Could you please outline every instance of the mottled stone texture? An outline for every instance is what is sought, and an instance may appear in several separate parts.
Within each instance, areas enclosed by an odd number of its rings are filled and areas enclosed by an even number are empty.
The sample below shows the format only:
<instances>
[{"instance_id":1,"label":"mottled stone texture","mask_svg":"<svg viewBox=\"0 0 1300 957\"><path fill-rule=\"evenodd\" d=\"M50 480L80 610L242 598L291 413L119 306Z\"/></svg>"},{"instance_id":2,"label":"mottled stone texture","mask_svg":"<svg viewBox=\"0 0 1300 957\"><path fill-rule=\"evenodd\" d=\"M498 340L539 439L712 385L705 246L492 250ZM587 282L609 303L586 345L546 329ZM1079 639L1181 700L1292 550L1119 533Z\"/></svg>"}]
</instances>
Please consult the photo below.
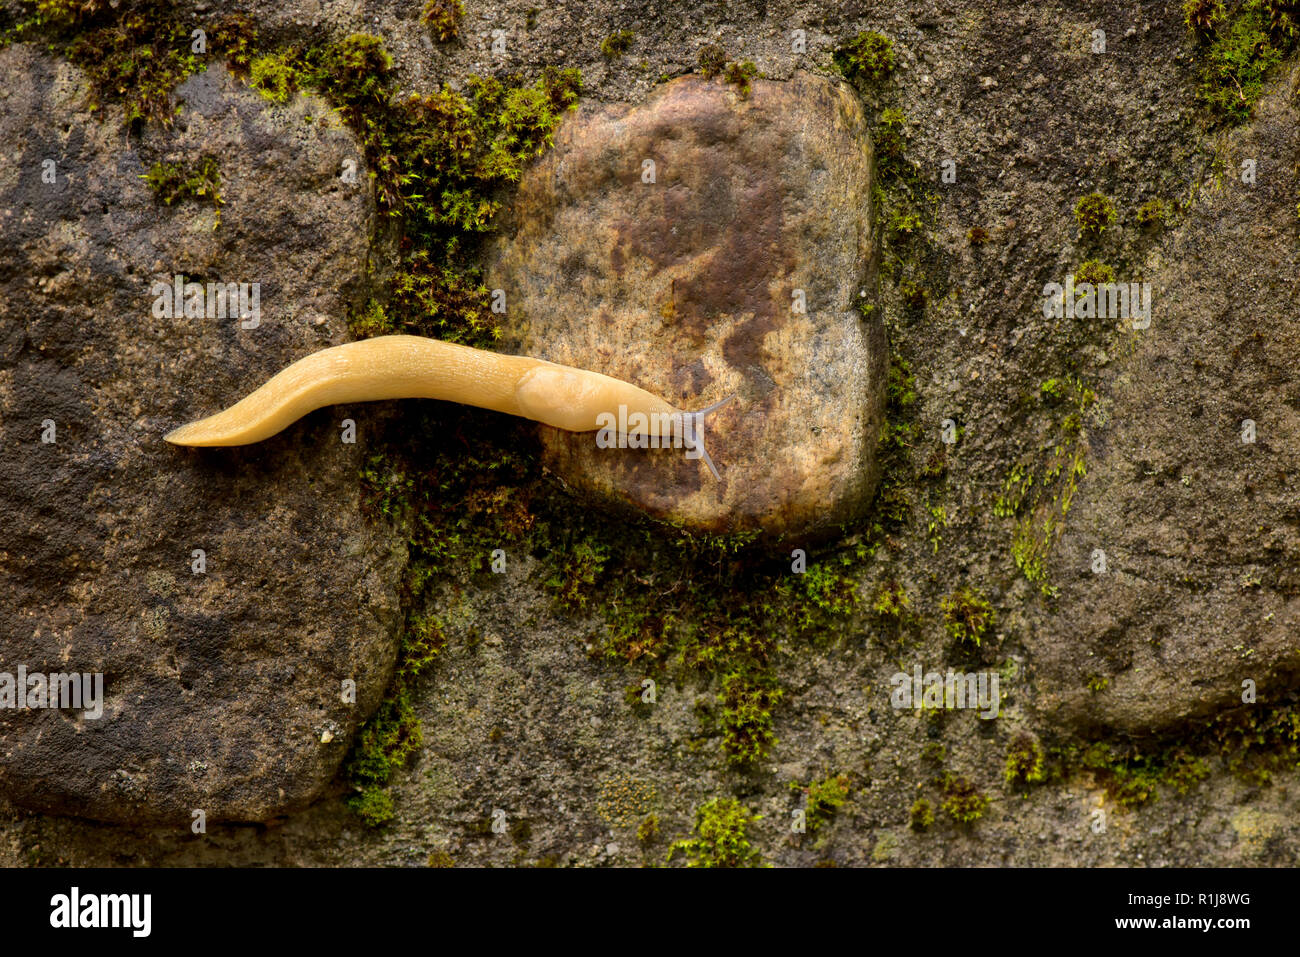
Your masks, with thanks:
<instances>
[{"instance_id":1,"label":"mottled stone texture","mask_svg":"<svg viewBox=\"0 0 1300 957\"><path fill-rule=\"evenodd\" d=\"M630 380L689 411L733 395L737 398L707 422L706 445L722 476L716 481L703 463L674 450L605 450L589 435L541 429L548 463L565 482L599 500L620 503L701 531L802 532L846 520L867 505L879 476L874 454L882 421L887 351L880 323L864 321L853 306L874 268L871 216L872 158L860 103L846 86L800 72L788 81L755 81L748 99L723 81L687 76L663 85L641 106L586 104L560 127L555 148L526 173L489 264L489 285L506 290L508 342L517 351Z\"/></svg>"},{"instance_id":2,"label":"mottled stone texture","mask_svg":"<svg viewBox=\"0 0 1300 957\"><path fill-rule=\"evenodd\" d=\"M272 440L246 449L181 450L161 441L168 429L224 406L303 354L346 340L346 300L365 267L370 209L366 192L339 182L340 162L360 154L321 102L302 99L273 110L217 67L181 86L182 109L173 131L128 138L112 111L101 122L83 111L85 89L76 70L20 46L0 51L0 150L0 530L0 670L103 672L106 713L97 722L68 711L0 710L0 789L25 807L114 821L190 822L192 809L204 809L209 820L263 820L308 803L334 775L360 717L376 705L394 659L401 548L363 520L357 507L360 446L339 443L338 410L322 410ZM237 320L153 317L150 283L178 272L197 280L261 282L261 325L242 330ZM192 201L165 208L140 177L156 160L193 161L203 153L220 160L224 203L218 228L213 207ZM341 702L341 682L357 681L358 705ZM191 573L192 550L206 551L206 574ZM42 182L42 160L57 161L57 183ZM56 442L41 443L44 420L55 422Z\"/></svg>"}]
</instances>

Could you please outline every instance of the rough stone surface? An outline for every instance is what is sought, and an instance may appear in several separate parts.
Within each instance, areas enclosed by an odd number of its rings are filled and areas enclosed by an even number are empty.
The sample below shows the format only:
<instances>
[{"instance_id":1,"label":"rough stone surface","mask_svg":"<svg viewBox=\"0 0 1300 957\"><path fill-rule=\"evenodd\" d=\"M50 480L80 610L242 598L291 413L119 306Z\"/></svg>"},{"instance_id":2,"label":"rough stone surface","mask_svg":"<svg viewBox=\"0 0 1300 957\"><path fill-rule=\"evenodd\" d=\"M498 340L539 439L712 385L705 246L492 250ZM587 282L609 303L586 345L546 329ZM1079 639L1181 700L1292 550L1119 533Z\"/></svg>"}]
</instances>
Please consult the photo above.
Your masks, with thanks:
<instances>
[{"instance_id":1,"label":"rough stone surface","mask_svg":"<svg viewBox=\"0 0 1300 957\"><path fill-rule=\"evenodd\" d=\"M1062 613L1035 631L1030 647L1043 670L1044 710L1075 725L1111 727L1138 733L1162 728L1240 701L1247 679L1262 699L1277 701L1300 675L1300 514L1295 485L1300 468L1300 391L1294 371L1300 336L1294 289L1299 276L1293 183L1266 173L1251 187L1208 190L1181 231L1152 258L1153 326L1140 335L1136 354L1108 377L1105 420L1090 431L1089 470L1061 546ZM1300 156L1300 114L1292 98L1274 96L1260 103L1252 128L1234 135L1228 148L1234 156L1263 158ZM1093 694L1080 684L1079 675L1094 675L1109 682L1104 694ZM1091 572L1093 549L1106 551L1107 573ZM1246 420L1254 423L1254 441L1242 441Z\"/></svg>"},{"instance_id":2,"label":"rough stone surface","mask_svg":"<svg viewBox=\"0 0 1300 957\"><path fill-rule=\"evenodd\" d=\"M1196 98L1199 55L1176 6L1052 5L1013 2L700 5L679 18L644 0L550 4L496 0L471 2L462 41L433 43L410 1L251 3L248 8L269 34L303 45L364 28L385 37L405 87L425 91L473 72L538 74L547 64L581 67L592 103L644 103L665 76L693 71L699 46L714 41L778 79L806 69L833 75L832 51L861 29L893 37L898 68L867 109L896 106L907 116L907 157L936 199L899 272L879 282L891 348L915 374L915 464L942 454L942 478L908 483L911 517L857 574L863 610L810 643L789 643L773 665L786 694L774 716L777 745L764 765L745 775L728 770L697 717L717 689L662 683L656 708L627 703L644 674L588 654L605 620L558 612L544 584L549 567L513 554L507 572L460 581L430 609L447 621L448 648L412 694L426 732L419 756L394 781L395 820L369 832L332 792L272 829L214 825L200 841L185 827L129 827L0 809L0 864L421 864L442 853L457 864L662 865L670 841L689 834L697 806L717 796L736 796L762 816L748 835L764 858L779 865L1293 866L1300 855L1300 771L1276 770L1269 785L1238 776L1201 735L1202 716L1234 701L1241 678L1258 680L1261 703L1294 693L1286 657L1296 551L1283 476L1294 460L1294 301L1297 177L1294 59L1272 74L1256 119L1231 136L1206 130ZM1087 467L1049 571L1060 594L1050 601L1014 567L1011 522L990 508L1013 463L1057 438L1038 397L1040 382L1073 371L1089 376L1101 395L1084 431ZM1004 783L1004 759L1017 734L1113 743L1162 727L1169 744L1204 759L1209 777L1137 807L1121 806L1096 775L1078 768L1023 790ZM963 665L944 630L939 602L960 584L986 592L999 617L980 661L1004 674L1002 711L995 722L954 711L924 718L889 708L890 677L898 667ZM1157 284L1152 330L1136 340L1099 335L1088 351L1067 349L1068 324L1043 319L1041 290L1091 257ZM185 471L195 508L226 510L231 536L252 535L279 498L236 474L268 456L328 456L348 450L312 449L335 417L323 412L289 436L203 475L206 491ZM169 354L199 370L187 381L202 397L173 403L122 385L132 402L166 401L157 432L253 383L283 358L250 354L240 369L220 358L221 342L193 337ZM819 832L792 836L788 821L801 802L788 783L842 772L855 778L851 798ZM662 838L643 844L625 821L601 815L603 789L629 777L649 787ZM945 771L968 776L991 800L983 819L962 827L942 813L932 781ZM119 201L173 226L207 214L200 206L157 211L140 193L115 191L100 203L69 207L63 229L89 228ZM905 585L920 623L902 642L865 609L884 581ZM299 622L298 574L267 570L263 635L277 643L271 622ZM1120 218L1098 242L1083 241L1070 211L1080 195L1096 189L1113 198ZM362 606L353 584L333 584L340 558L326 549L293 555L333 591L329 616ZM256 181L260 202L310 207L313 195L275 168ZM7 307L34 325L47 312L44 297L6 274ZM8 154L55 135L41 112L3 140ZM1171 208L1167 229L1145 234L1131 217L1152 196ZM49 362L45 373L75 383L84 362L110 362L91 351ZM908 828L908 810L920 794L935 803L937 823L926 833ZM636 34L627 56L605 59L599 41L618 28ZM62 605L68 617L92 613L101 599L85 585ZM907 309L896 286L905 277L931 292L924 310ZM150 761L151 739L121 741L122 766ZM1232 175L1247 156L1259 160L1260 180L1250 189ZM497 807L508 812L510 832L493 836L481 823ZM282 490L302 487L298 459L274 474ZM945 417L961 423L962 441L945 450L938 437ZM1114 575L1092 577L1089 554L1106 547ZM1261 424L1255 448L1236 445L1243 417ZM11 554L23 526L4 523L0 549ZM84 522L83 503L63 502L64 525ZM4 91L27 88L22 69L6 69ZM508 31L506 54L491 53L491 29ZM352 249L336 251L330 275L350 268ZM939 181L942 160L957 161L957 182ZM790 29L806 30L807 53L792 51ZM1090 50L1095 29L1106 31L1107 53ZM1085 690L1092 673L1110 679L1105 691ZM241 560L266 569L261 552L248 547ZM40 573L60 576L54 548ZM988 231L983 246L968 241L972 227ZM112 137L88 122L79 136ZM946 510L932 535L930 505ZM0 178L27 167L5 163Z\"/></svg>"},{"instance_id":3,"label":"rough stone surface","mask_svg":"<svg viewBox=\"0 0 1300 957\"><path fill-rule=\"evenodd\" d=\"M700 409L733 394L735 399L706 422L705 444L722 477L716 481L702 461L687 459L680 450L601 450L591 435L541 428L548 464L571 487L693 528L713 531L797 532L845 521L866 508L878 478L875 449L883 419L886 349L880 321L865 321L853 306L872 269L871 158L861 106L848 86L800 72L788 81L755 81L748 99L720 79L685 76L660 87L641 106L588 104L560 127L554 149L526 173L487 269L488 284L507 293L507 343L520 352L626 379L687 410Z\"/></svg>"},{"instance_id":4,"label":"rough stone surface","mask_svg":"<svg viewBox=\"0 0 1300 957\"><path fill-rule=\"evenodd\" d=\"M76 70L19 46L0 51L0 140L0 362L0 668L104 673L106 704L100 721L54 710L0 711L0 776L6 796L27 807L105 820L190 822L192 809L204 809L209 820L262 820L306 803L333 776L360 714L376 705L395 652L396 584L402 554L358 515L358 446L339 443L335 411L323 411L269 442L248 449L180 450L161 441L168 429L230 403L295 358L346 338L345 304L363 269L368 236L369 199L339 186L339 162L358 156L351 136L323 118L324 104L302 100L274 112L218 68L187 81L175 132L127 139L115 114L98 121L81 110L85 93ZM154 318L151 283L179 272L201 280L261 282L261 325L247 330L231 319ZM155 161L202 154L220 158L224 204L219 228L212 207L191 202L164 208L140 177ZM358 706L340 702L345 677L358 682ZM40 179L46 157L59 163L56 184ZM206 552L206 574L191 573L193 549ZM43 421L54 421L56 442L41 442Z\"/></svg>"}]
</instances>

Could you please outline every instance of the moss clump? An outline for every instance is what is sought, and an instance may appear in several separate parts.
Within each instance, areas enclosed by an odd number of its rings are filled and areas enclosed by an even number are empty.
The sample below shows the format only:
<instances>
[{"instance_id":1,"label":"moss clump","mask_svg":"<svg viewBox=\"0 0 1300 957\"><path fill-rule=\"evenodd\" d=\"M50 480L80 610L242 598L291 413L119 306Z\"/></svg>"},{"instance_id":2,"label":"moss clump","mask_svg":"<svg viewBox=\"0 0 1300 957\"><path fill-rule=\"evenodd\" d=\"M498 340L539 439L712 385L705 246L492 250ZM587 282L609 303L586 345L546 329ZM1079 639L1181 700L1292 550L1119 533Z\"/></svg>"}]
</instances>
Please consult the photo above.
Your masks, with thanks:
<instances>
[{"instance_id":1,"label":"moss clump","mask_svg":"<svg viewBox=\"0 0 1300 957\"><path fill-rule=\"evenodd\" d=\"M750 843L747 834L748 826L759 818L733 798L716 798L697 808L693 837L675 841L669 853L670 862L679 851L685 856L687 867L729 868L763 866L761 855Z\"/></svg>"},{"instance_id":2,"label":"moss clump","mask_svg":"<svg viewBox=\"0 0 1300 957\"><path fill-rule=\"evenodd\" d=\"M1213 35L1216 25L1226 17L1226 10L1221 0L1184 0L1183 9L1185 24L1198 35L1205 36Z\"/></svg>"},{"instance_id":3,"label":"moss clump","mask_svg":"<svg viewBox=\"0 0 1300 957\"><path fill-rule=\"evenodd\" d=\"M882 176L899 176L905 168L904 154L907 146L906 117L901 110L891 107L882 111L875 137L876 158L881 170Z\"/></svg>"},{"instance_id":4,"label":"moss clump","mask_svg":"<svg viewBox=\"0 0 1300 957\"><path fill-rule=\"evenodd\" d=\"M978 247L986 244L991 238L988 230L981 226L971 227L967 235L968 242L971 246Z\"/></svg>"},{"instance_id":5,"label":"moss clump","mask_svg":"<svg viewBox=\"0 0 1300 957\"><path fill-rule=\"evenodd\" d=\"M920 215L914 211L894 208L890 211L888 219L888 229L894 239L910 237L915 234L921 229L922 223Z\"/></svg>"},{"instance_id":6,"label":"moss clump","mask_svg":"<svg viewBox=\"0 0 1300 957\"><path fill-rule=\"evenodd\" d=\"M298 72L288 58L282 54L269 54L252 59L249 66L248 85L268 100L275 103L286 103L295 90L295 80Z\"/></svg>"},{"instance_id":7,"label":"moss clump","mask_svg":"<svg viewBox=\"0 0 1300 957\"><path fill-rule=\"evenodd\" d=\"M438 40L444 42L452 40L459 36L461 22L464 16L464 6L462 0L427 0L420 17Z\"/></svg>"},{"instance_id":8,"label":"moss clump","mask_svg":"<svg viewBox=\"0 0 1300 957\"><path fill-rule=\"evenodd\" d=\"M637 827L636 835L638 842L644 845L649 845L658 841L660 833L660 821L657 814L651 813L645 817Z\"/></svg>"},{"instance_id":9,"label":"moss clump","mask_svg":"<svg viewBox=\"0 0 1300 957\"><path fill-rule=\"evenodd\" d=\"M1115 270L1109 265L1094 259L1084 261L1075 272L1073 279L1076 286L1085 283L1096 285L1115 282Z\"/></svg>"},{"instance_id":10,"label":"moss clump","mask_svg":"<svg viewBox=\"0 0 1300 957\"><path fill-rule=\"evenodd\" d=\"M818 780L813 780L806 787L795 781L791 781L789 786L792 791L806 795L805 808L805 819L809 830L815 832L828 822L849 799L850 791L850 780L847 775L841 774Z\"/></svg>"},{"instance_id":11,"label":"moss clump","mask_svg":"<svg viewBox=\"0 0 1300 957\"><path fill-rule=\"evenodd\" d=\"M909 813L909 825L912 830L918 832L926 831L934 824L935 818L931 802L925 798L918 798L911 807Z\"/></svg>"},{"instance_id":12,"label":"moss clump","mask_svg":"<svg viewBox=\"0 0 1300 957\"><path fill-rule=\"evenodd\" d=\"M703 76L708 79L721 75L726 66L727 60L725 49L720 45L711 43L703 46L700 50L698 56L698 65Z\"/></svg>"},{"instance_id":13,"label":"moss clump","mask_svg":"<svg viewBox=\"0 0 1300 957\"><path fill-rule=\"evenodd\" d=\"M218 161L212 156L201 156L193 164L159 162L154 164L147 173L141 176L164 204L168 206L190 199L206 202L218 209L222 205L220 169Z\"/></svg>"},{"instance_id":14,"label":"moss clump","mask_svg":"<svg viewBox=\"0 0 1300 957\"><path fill-rule=\"evenodd\" d=\"M584 540L575 544L560 560L555 572L546 582L546 586L553 591L560 606L568 610L582 609L587 604L589 587L594 585L608 558L608 548L596 540Z\"/></svg>"},{"instance_id":15,"label":"moss clump","mask_svg":"<svg viewBox=\"0 0 1300 957\"><path fill-rule=\"evenodd\" d=\"M955 591L940 602L944 618L945 628L949 636L965 646L979 648L995 617L992 606L982 595L968 588L962 588Z\"/></svg>"},{"instance_id":16,"label":"moss clump","mask_svg":"<svg viewBox=\"0 0 1300 957\"><path fill-rule=\"evenodd\" d=\"M1115 223L1116 214L1113 202L1103 194L1093 192L1081 197L1075 205L1075 215L1078 226L1085 235L1098 236Z\"/></svg>"},{"instance_id":17,"label":"moss clump","mask_svg":"<svg viewBox=\"0 0 1300 957\"><path fill-rule=\"evenodd\" d=\"M958 824L969 825L983 816L989 805L988 799L967 777L945 774L942 783L943 802L941 807Z\"/></svg>"},{"instance_id":18,"label":"moss clump","mask_svg":"<svg viewBox=\"0 0 1300 957\"><path fill-rule=\"evenodd\" d=\"M759 74L757 68L753 61L733 61L725 67L724 76L726 82L737 86L739 94L742 99L747 98L751 90L751 80Z\"/></svg>"},{"instance_id":19,"label":"moss clump","mask_svg":"<svg viewBox=\"0 0 1300 957\"><path fill-rule=\"evenodd\" d=\"M1262 0L1247 0L1236 12L1228 24L1217 24L1213 39L1205 50L1199 92L1200 99L1216 117L1230 123L1240 123L1249 119L1255 104L1262 92L1265 76L1294 45L1294 23L1279 5L1270 7L1282 14L1276 22L1279 28L1276 37L1270 33L1275 20Z\"/></svg>"},{"instance_id":20,"label":"moss clump","mask_svg":"<svg viewBox=\"0 0 1300 957\"><path fill-rule=\"evenodd\" d=\"M872 603L872 611L881 619L900 624L909 619L912 613L912 602L903 586L893 579L882 583Z\"/></svg>"},{"instance_id":21,"label":"moss clump","mask_svg":"<svg viewBox=\"0 0 1300 957\"><path fill-rule=\"evenodd\" d=\"M202 68L203 59L191 51L190 25L173 15L153 11L127 14L109 25L82 32L66 48L68 58L87 73L91 89L90 109L97 110L108 100L123 104L126 123L154 122L163 127L170 126L178 109L171 93L179 83Z\"/></svg>"},{"instance_id":22,"label":"moss clump","mask_svg":"<svg viewBox=\"0 0 1300 957\"><path fill-rule=\"evenodd\" d=\"M755 764L764 757L776 740L773 730L773 709L785 695L774 675L767 671L760 672L740 667L723 676L720 699L722 707L718 722L723 734L723 750L730 762L742 766Z\"/></svg>"},{"instance_id":23,"label":"moss clump","mask_svg":"<svg viewBox=\"0 0 1300 957\"><path fill-rule=\"evenodd\" d=\"M1141 230L1155 230L1163 226L1166 218L1166 211L1163 201L1157 198L1149 200L1140 207L1135 217L1135 223Z\"/></svg>"},{"instance_id":24,"label":"moss clump","mask_svg":"<svg viewBox=\"0 0 1300 957\"><path fill-rule=\"evenodd\" d=\"M1261 8L1267 17L1269 36L1279 48L1288 52L1300 37L1300 5L1293 0L1262 0Z\"/></svg>"},{"instance_id":25,"label":"moss clump","mask_svg":"<svg viewBox=\"0 0 1300 957\"><path fill-rule=\"evenodd\" d=\"M1004 780L1008 785L1041 783L1045 778L1045 751L1036 739L1028 734L1019 734L1013 742L1008 751L1004 767Z\"/></svg>"},{"instance_id":26,"label":"moss clump","mask_svg":"<svg viewBox=\"0 0 1300 957\"><path fill-rule=\"evenodd\" d=\"M892 39L873 31L865 31L859 33L851 42L835 53L835 61L843 73L850 78L861 78L874 83L883 82L895 69L895 58Z\"/></svg>"},{"instance_id":27,"label":"moss clump","mask_svg":"<svg viewBox=\"0 0 1300 957\"><path fill-rule=\"evenodd\" d=\"M415 615L409 618L400 640L395 674L387 695L376 713L361 729L344 765L344 776L353 789L347 805L369 826L378 827L390 820L394 814L393 802L386 788L393 774L407 763L422 745L422 731L411 701L416 680L432 663L445 647L446 641L440 622L433 618Z\"/></svg>"},{"instance_id":28,"label":"moss clump","mask_svg":"<svg viewBox=\"0 0 1300 957\"><path fill-rule=\"evenodd\" d=\"M614 59L622 56L630 49L634 40L634 31L624 29L616 31L603 39L600 45L600 52L606 59Z\"/></svg>"}]
</instances>

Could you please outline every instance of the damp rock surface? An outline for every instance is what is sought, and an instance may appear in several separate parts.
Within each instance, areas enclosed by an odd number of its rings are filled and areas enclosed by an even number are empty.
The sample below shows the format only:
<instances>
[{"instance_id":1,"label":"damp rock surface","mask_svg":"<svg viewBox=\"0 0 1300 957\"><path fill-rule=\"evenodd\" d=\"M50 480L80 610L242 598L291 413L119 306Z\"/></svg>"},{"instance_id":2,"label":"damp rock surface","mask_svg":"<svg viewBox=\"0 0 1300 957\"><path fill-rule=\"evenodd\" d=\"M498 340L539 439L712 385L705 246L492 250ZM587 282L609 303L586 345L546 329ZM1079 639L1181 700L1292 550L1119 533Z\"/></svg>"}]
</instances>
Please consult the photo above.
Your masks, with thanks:
<instances>
[{"instance_id":1,"label":"damp rock surface","mask_svg":"<svg viewBox=\"0 0 1300 957\"><path fill-rule=\"evenodd\" d=\"M855 303L872 278L871 154L861 105L846 85L798 72L788 81L756 80L747 98L721 80L688 75L661 86L641 105L586 103L560 127L554 148L525 174L487 268L489 285L505 291L507 340L516 351L629 380L690 412L735 396L705 423L704 444L721 477L679 449L602 449L594 435L541 429L546 458L561 479L580 492L703 531L796 533L846 520L866 508L878 478L875 450L883 417L886 348L880 323L864 320Z\"/></svg>"},{"instance_id":2,"label":"damp rock surface","mask_svg":"<svg viewBox=\"0 0 1300 957\"><path fill-rule=\"evenodd\" d=\"M172 427L225 406L298 357L346 339L346 303L365 261L371 205L365 192L339 183L339 163L360 153L321 103L302 99L272 110L219 67L193 77L177 91L183 105L171 132L127 137L118 112L98 120L84 110L85 86L78 70L19 45L0 51L0 143L0 385L0 671L101 673L104 681L103 716L94 721L76 710L0 709L0 791L22 807L109 821L190 824L195 809L211 820L264 820L305 804L333 777L358 721L377 704L395 653L396 587L404 552L358 510L359 446L339 442L338 410L322 410L266 443L240 449L184 450L161 441ZM255 329L230 318L156 316L152 283L180 273L196 281L259 283L261 315ZM207 156L220 163L222 206L186 199L167 208L140 177L155 163ZM357 704L342 702L345 679L357 684ZM56 160L54 183L41 179L45 159Z\"/></svg>"}]
</instances>

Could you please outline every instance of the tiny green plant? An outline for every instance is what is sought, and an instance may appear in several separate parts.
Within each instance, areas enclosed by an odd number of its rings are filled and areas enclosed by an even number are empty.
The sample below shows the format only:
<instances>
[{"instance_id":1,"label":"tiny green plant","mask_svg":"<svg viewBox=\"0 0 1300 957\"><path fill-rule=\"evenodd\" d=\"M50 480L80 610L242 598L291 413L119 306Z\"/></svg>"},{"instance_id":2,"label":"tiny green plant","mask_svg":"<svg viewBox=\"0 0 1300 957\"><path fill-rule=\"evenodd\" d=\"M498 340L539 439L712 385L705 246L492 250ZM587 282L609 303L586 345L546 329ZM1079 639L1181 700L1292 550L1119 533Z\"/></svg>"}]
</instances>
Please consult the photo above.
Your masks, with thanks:
<instances>
[{"instance_id":1,"label":"tiny green plant","mask_svg":"<svg viewBox=\"0 0 1300 957\"><path fill-rule=\"evenodd\" d=\"M431 30L438 40L444 42L457 38L460 32L460 25L464 15L464 6L462 0L428 0L422 12L421 19Z\"/></svg>"},{"instance_id":2,"label":"tiny green plant","mask_svg":"<svg viewBox=\"0 0 1300 957\"><path fill-rule=\"evenodd\" d=\"M600 53L607 59L614 59L622 56L631 48L634 38L634 34L632 30L621 29L604 38L600 45Z\"/></svg>"},{"instance_id":3,"label":"tiny green plant","mask_svg":"<svg viewBox=\"0 0 1300 957\"><path fill-rule=\"evenodd\" d=\"M1183 9L1185 24L1196 34L1203 37L1210 36L1214 31L1216 26L1226 15L1226 10L1222 0L1184 0Z\"/></svg>"},{"instance_id":4,"label":"tiny green plant","mask_svg":"<svg viewBox=\"0 0 1300 957\"><path fill-rule=\"evenodd\" d=\"M801 792L806 795L805 812L807 825L810 830L815 832L832 818L838 809L849 800L850 790L850 781L847 775L841 774L818 780L814 780L806 787L795 781L790 782L791 791Z\"/></svg>"},{"instance_id":5,"label":"tiny green plant","mask_svg":"<svg viewBox=\"0 0 1300 957\"><path fill-rule=\"evenodd\" d=\"M220 225L221 217L221 183L219 163L214 157L202 156L193 164L159 162L154 164L149 171L141 176L165 205L170 206L190 199L211 204L216 211L213 229Z\"/></svg>"},{"instance_id":6,"label":"tiny green plant","mask_svg":"<svg viewBox=\"0 0 1300 957\"><path fill-rule=\"evenodd\" d=\"M1163 226L1166 216L1165 206L1162 200L1157 198L1146 201L1138 210L1135 219L1137 226L1145 230L1154 230Z\"/></svg>"},{"instance_id":7,"label":"tiny green plant","mask_svg":"<svg viewBox=\"0 0 1300 957\"><path fill-rule=\"evenodd\" d=\"M1086 195L1079 199L1075 207L1075 217L1081 231L1086 235L1099 236L1116 222L1116 214L1113 202L1103 194L1094 192Z\"/></svg>"},{"instance_id":8,"label":"tiny green plant","mask_svg":"<svg viewBox=\"0 0 1300 957\"><path fill-rule=\"evenodd\" d=\"M698 62L701 72L706 79L721 75L726 65L727 60L725 49L719 44L710 43L703 46L700 50L698 56Z\"/></svg>"},{"instance_id":9,"label":"tiny green plant","mask_svg":"<svg viewBox=\"0 0 1300 957\"><path fill-rule=\"evenodd\" d=\"M983 816L989 805L989 799L966 777L946 774L943 780L942 788L944 799L942 807L957 824L969 825Z\"/></svg>"},{"instance_id":10,"label":"tiny green plant","mask_svg":"<svg viewBox=\"0 0 1300 957\"><path fill-rule=\"evenodd\" d=\"M976 648L980 646L995 617L991 604L982 595L968 588L960 588L941 601L941 609L943 613L946 630L949 636L963 645Z\"/></svg>"},{"instance_id":11,"label":"tiny green plant","mask_svg":"<svg viewBox=\"0 0 1300 957\"><path fill-rule=\"evenodd\" d=\"M1115 282L1115 273L1112 267L1095 259L1090 259L1082 263L1075 273L1073 278L1076 286L1086 283L1097 285Z\"/></svg>"},{"instance_id":12,"label":"tiny green plant","mask_svg":"<svg viewBox=\"0 0 1300 957\"><path fill-rule=\"evenodd\" d=\"M759 74L756 66L751 60L730 62L725 69L725 76L726 82L737 86L739 94L742 99L747 98L751 90L751 80Z\"/></svg>"},{"instance_id":13,"label":"tiny green plant","mask_svg":"<svg viewBox=\"0 0 1300 957\"><path fill-rule=\"evenodd\" d=\"M873 83L879 83L888 77L895 69L895 57L892 40L880 33L873 31L865 31L859 33L849 44L837 52L835 59L841 70L849 77L860 77Z\"/></svg>"},{"instance_id":14,"label":"tiny green plant","mask_svg":"<svg viewBox=\"0 0 1300 957\"><path fill-rule=\"evenodd\" d=\"M925 798L918 798L911 807L909 814L909 825L913 831L922 832L929 829L934 823L935 818L931 802Z\"/></svg>"},{"instance_id":15,"label":"tiny green plant","mask_svg":"<svg viewBox=\"0 0 1300 957\"><path fill-rule=\"evenodd\" d=\"M1023 783L1029 784L1042 782L1045 778L1044 764L1045 756L1043 748L1033 736L1023 733L1016 737L1008 751L1004 768L1004 778L1007 784Z\"/></svg>"},{"instance_id":16,"label":"tiny green plant","mask_svg":"<svg viewBox=\"0 0 1300 957\"><path fill-rule=\"evenodd\" d=\"M678 853L685 855L687 867L714 868L730 868L763 866L761 855L751 844L747 835L748 827L759 818L734 798L715 798L697 808L693 836L675 841L669 853L669 861Z\"/></svg>"},{"instance_id":17,"label":"tiny green plant","mask_svg":"<svg viewBox=\"0 0 1300 957\"><path fill-rule=\"evenodd\" d=\"M903 586L897 580L891 580L882 584L872 604L872 611L881 618L901 623L910 613L912 606L911 600Z\"/></svg>"}]
</instances>

